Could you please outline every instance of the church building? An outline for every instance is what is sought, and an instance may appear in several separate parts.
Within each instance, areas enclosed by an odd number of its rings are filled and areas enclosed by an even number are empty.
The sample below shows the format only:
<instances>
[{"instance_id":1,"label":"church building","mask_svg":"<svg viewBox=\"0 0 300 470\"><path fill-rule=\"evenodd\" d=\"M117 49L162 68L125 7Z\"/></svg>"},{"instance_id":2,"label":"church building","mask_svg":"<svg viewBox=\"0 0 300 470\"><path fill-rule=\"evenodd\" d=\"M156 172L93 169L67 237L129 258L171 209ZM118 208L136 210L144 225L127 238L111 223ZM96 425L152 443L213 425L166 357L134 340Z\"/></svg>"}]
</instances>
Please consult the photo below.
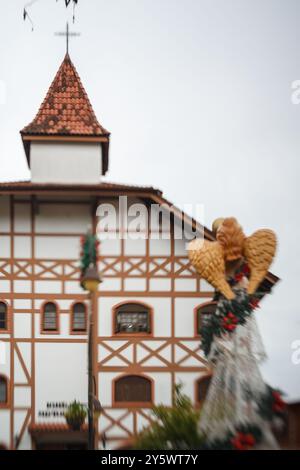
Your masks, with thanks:
<instances>
[{"instance_id":1,"label":"church building","mask_svg":"<svg viewBox=\"0 0 300 470\"><path fill-rule=\"evenodd\" d=\"M151 423L153 403L172 406L174 385L182 382L182 390L200 407L210 381L210 373L200 347L199 324L214 307L212 287L198 276L188 259L186 245L189 237L177 237L177 232L185 225L185 233L214 240L212 232L178 209L156 188L104 182L102 178L108 172L110 134L98 121L76 69L67 53L35 118L21 132L24 150L31 173L31 181L0 183L0 447L4 449L85 449L87 445L87 426L78 431L69 429L64 416L65 408L74 400L86 404L88 400L87 332L89 300L80 283L80 240L89 227L100 237L98 268L102 278L93 306L94 331L93 346L94 397L102 408L95 418L97 448L117 449L129 447L140 430ZM162 207L160 218L144 225L144 237L119 236L127 230L129 208L136 204L143 206L148 214L152 204ZM115 227L116 236L108 237L98 220L100 205L113 207L117 216ZM278 279L269 273L264 282L269 289ZM119 202L126 199L126 207Z\"/></svg>"}]
</instances>

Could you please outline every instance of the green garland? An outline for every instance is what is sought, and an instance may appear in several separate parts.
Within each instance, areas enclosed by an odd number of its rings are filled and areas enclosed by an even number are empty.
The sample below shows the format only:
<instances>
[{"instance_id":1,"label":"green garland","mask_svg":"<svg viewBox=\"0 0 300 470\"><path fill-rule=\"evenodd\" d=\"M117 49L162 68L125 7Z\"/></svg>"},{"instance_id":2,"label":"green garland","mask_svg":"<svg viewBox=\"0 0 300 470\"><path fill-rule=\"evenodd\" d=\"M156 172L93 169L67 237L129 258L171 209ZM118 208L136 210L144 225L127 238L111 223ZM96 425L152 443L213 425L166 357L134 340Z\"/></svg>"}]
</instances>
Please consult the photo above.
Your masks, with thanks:
<instances>
[{"instance_id":1,"label":"green garland","mask_svg":"<svg viewBox=\"0 0 300 470\"><path fill-rule=\"evenodd\" d=\"M242 289L236 289L236 296L233 300L221 299L219 302L215 313L210 316L200 327L201 342L201 346L206 356L208 356L210 352L211 346L214 336L220 337L224 334L232 334L238 325L244 324L254 309L258 307L258 295L250 296Z\"/></svg>"},{"instance_id":2,"label":"green garland","mask_svg":"<svg viewBox=\"0 0 300 470\"><path fill-rule=\"evenodd\" d=\"M250 424L240 424L242 425L237 425L235 431L229 431L223 439L216 439L213 441L207 441L202 446L201 450L252 450L261 442L262 438L262 432L258 426Z\"/></svg>"},{"instance_id":3,"label":"green garland","mask_svg":"<svg viewBox=\"0 0 300 470\"><path fill-rule=\"evenodd\" d=\"M83 278L87 269L91 265L96 266L99 241L97 240L96 236L88 232L85 236L81 237L80 270L81 270L80 281L82 288L84 288L82 281Z\"/></svg>"},{"instance_id":4,"label":"green garland","mask_svg":"<svg viewBox=\"0 0 300 470\"><path fill-rule=\"evenodd\" d=\"M262 394L260 398L257 403L257 408L259 415L263 418L268 421L273 421L275 417L284 420L286 410L286 404L282 398L282 393L279 389L274 389L268 385L267 386L266 393Z\"/></svg>"}]
</instances>

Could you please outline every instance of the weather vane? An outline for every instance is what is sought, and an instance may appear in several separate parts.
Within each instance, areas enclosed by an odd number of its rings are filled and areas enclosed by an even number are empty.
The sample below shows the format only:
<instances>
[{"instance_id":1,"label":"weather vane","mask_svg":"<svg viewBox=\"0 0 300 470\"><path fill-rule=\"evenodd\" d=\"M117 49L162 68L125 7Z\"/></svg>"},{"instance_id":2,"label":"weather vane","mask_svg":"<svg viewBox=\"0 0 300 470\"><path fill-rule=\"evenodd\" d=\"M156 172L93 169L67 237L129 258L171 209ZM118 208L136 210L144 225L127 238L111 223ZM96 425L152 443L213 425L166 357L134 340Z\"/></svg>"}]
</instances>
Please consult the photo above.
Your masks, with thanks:
<instances>
[{"instance_id":1,"label":"weather vane","mask_svg":"<svg viewBox=\"0 0 300 470\"><path fill-rule=\"evenodd\" d=\"M54 34L57 36L61 36L66 37L66 52L68 55L69 51L69 38L72 37L76 37L80 36L80 33L76 32L71 32L69 28L69 24L67 21L66 27L66 31L64 32L58 32Z\"/></svg>"}]
</instances>

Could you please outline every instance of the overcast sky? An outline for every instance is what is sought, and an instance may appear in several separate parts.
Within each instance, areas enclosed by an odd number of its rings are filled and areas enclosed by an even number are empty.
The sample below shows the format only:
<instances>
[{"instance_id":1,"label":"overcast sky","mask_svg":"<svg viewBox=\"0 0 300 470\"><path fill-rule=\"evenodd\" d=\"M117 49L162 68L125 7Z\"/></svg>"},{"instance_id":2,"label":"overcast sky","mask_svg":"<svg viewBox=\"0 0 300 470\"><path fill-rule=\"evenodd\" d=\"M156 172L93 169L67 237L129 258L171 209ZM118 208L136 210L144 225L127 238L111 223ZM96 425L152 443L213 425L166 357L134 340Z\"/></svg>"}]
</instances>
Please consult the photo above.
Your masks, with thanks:
<instances>
[{"instance_id":1,"label":"overcast sky","mask_svg":"<svg viewBox=\"0 0 300 470\"><path fill-rule=\"evenodd\" d=\"M179 205L186 203L204 203L206 226L219 216L236 216L248 235L258 228L269 227L276 231L279 241L278 255L272 269L282 280L257 314L269 358L263 369L266 380L286 391L291 400L300 399L300 364L292 364L292 342L300 339L299 276L300 272L299 201L300 105L291 104L292 82L300 79L300 1L293 0L79 0L74 30L81 32L81 37L71 40L70 53L101 123L112 133L109 172L106 179L110 181L156 186L162 189L166 198ZM66 12L63 0L39 0L28 10L34 22L33 33L29 22L22 22L22 9L27 0L0 0L0 155L0 180L5 181L29 178L29 173L18 131L32 120L64 56L66 42L53 34L63 29L71 11Z\"/></svg>"}]
</instances>

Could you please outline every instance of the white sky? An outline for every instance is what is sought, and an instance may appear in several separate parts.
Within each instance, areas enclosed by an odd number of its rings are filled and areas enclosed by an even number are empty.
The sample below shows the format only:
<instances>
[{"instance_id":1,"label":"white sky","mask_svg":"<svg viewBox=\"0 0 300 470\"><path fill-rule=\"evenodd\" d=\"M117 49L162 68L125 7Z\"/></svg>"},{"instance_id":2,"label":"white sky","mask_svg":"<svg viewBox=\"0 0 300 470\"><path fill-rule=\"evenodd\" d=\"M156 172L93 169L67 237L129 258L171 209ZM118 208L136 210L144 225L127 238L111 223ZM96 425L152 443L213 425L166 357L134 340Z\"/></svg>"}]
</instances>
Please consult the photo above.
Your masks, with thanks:
<instances>
[{"instance_id":1,"label":"white sky","mask_svg":"<svg viewBox=\"0 0 300 470\"><path fill-rule=\"evenodd\" d=\"M300 338L299 300L297 296L300 267L299 217L297 209L299 198L300 106L291 103L291 83L300 78L300 2L296 0L79 0L74 29L83 33L80 38L71 39L70 53L100 121L112 133L109 181L155 186L163 189L165 196L175 204L205 203L205 224L210 226L213 219L220 216L236 216L248 234L259 228L268 227L275 230L279 239L278 255L272 269L282 280L257 314L269 359L262 369L269 383L286 391L290 399L300 398L300 364L293 364L291 343ZM27 179L29 174L18 131L32 120L63 58L65 50L64 40L53 35L63 29L72 9L66 12L63 0L39 0L29 10L36 29L31 33L30 24L22 22L22 10L26 0L0 0L0 151L0 180Z\"/></svg>"}]
</instances>

